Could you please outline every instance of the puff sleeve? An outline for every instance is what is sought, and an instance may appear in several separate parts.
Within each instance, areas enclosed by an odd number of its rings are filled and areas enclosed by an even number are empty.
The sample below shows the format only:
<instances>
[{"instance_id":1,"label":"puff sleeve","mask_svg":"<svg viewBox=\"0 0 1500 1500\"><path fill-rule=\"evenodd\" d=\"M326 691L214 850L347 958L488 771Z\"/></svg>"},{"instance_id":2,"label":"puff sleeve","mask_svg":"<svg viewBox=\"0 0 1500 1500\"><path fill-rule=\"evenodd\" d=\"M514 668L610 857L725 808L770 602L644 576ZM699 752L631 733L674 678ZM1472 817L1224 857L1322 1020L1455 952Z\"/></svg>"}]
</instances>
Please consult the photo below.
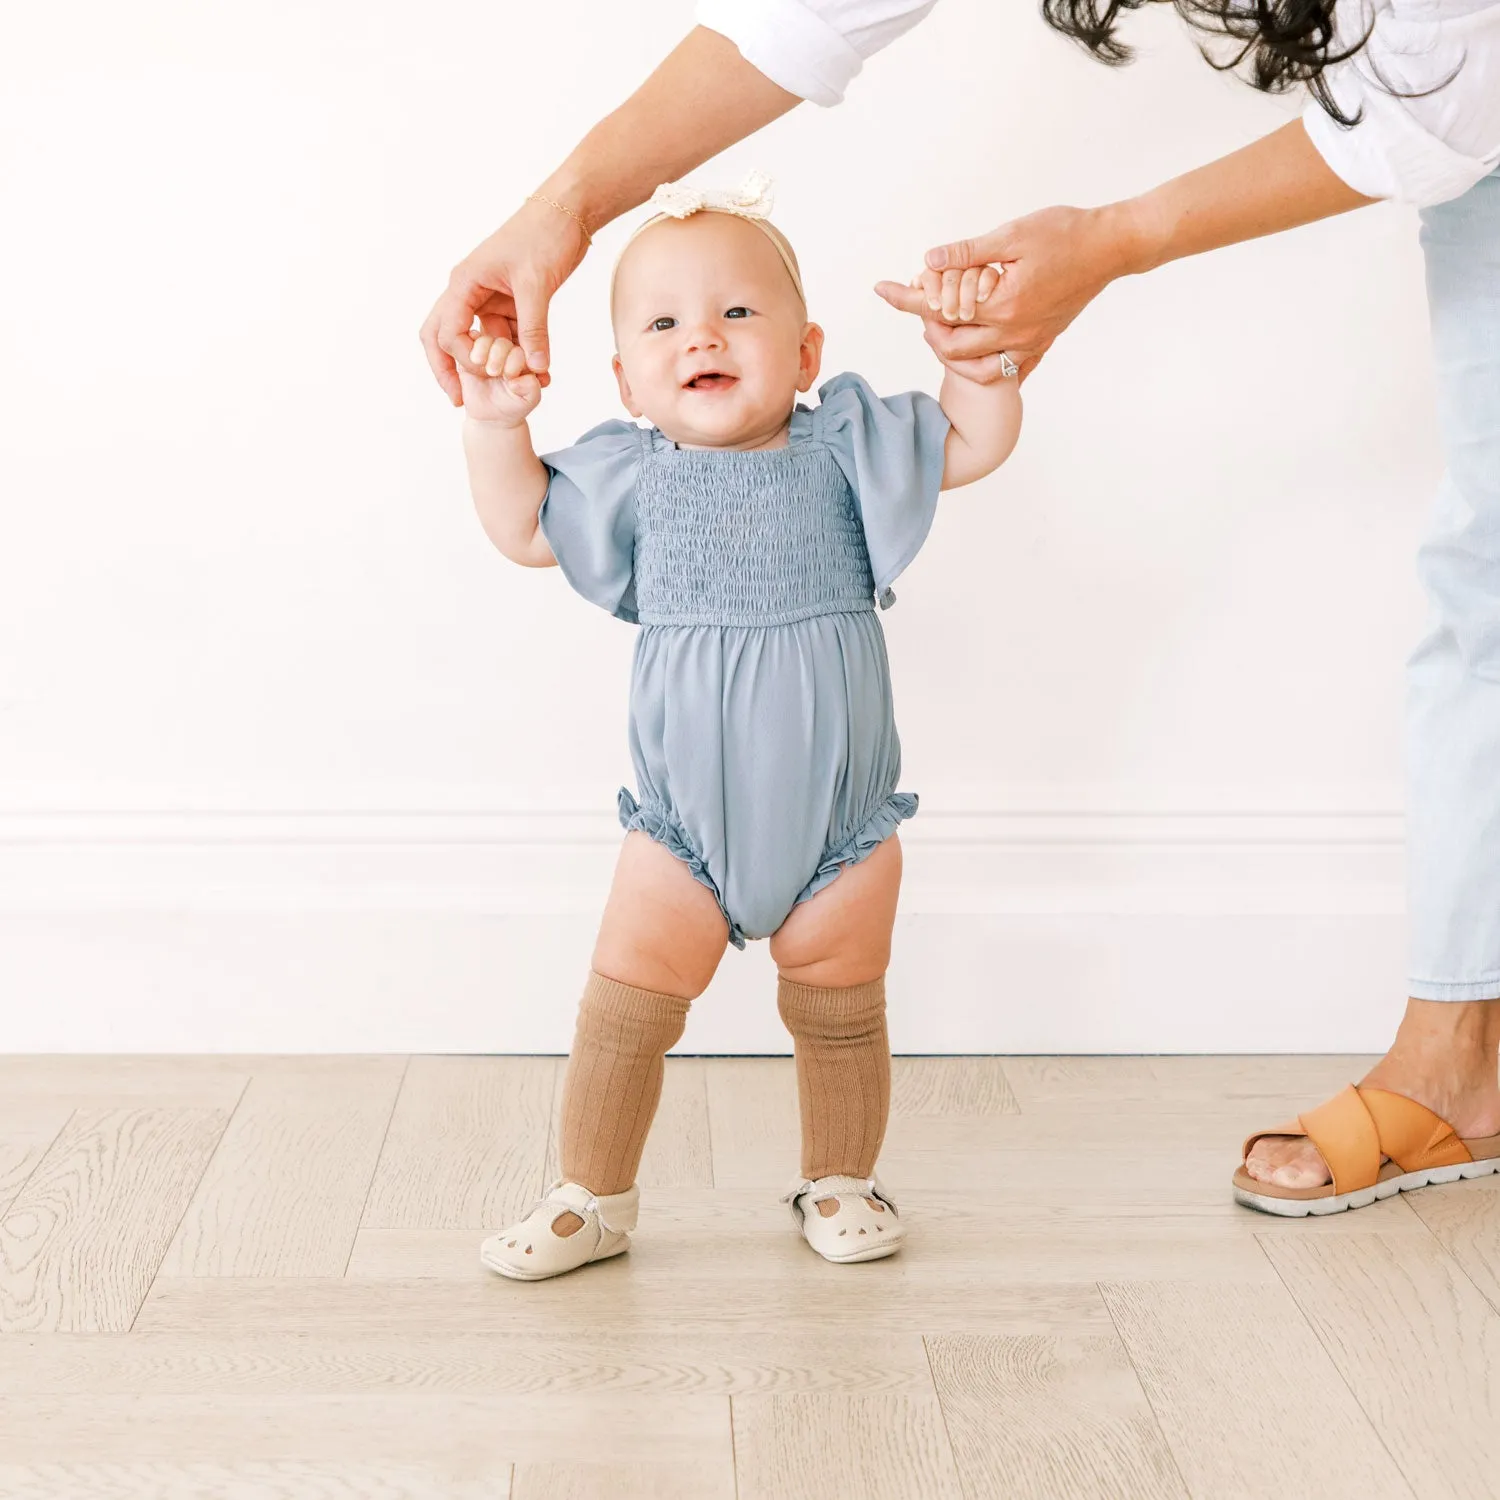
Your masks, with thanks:
<instances>
[{"instance_id":1,"label":"puff sleeve","mask_svg":"<svg viewBox=\"0 0 1500 1500\"><path fill-rule=\"evenodd\" d=\"M883 607L894 601L888 587L920 551L933 521L944 470L944 447L950 424L937 400L923 392L909 392L887 398L878 397L863 378L846 372L819 387L818 428L853 490L863 528L875 586Z\"/></svg>"},{"instance_id":2,"label":"puff sleeve","mask_svg":"<svg viewBox=\"0 0 1500 1500\"><path fill-rule=\"evenodd\" d=\"M624 621L638 622L633 577L637 481L645 432L630 422L611 420L591 429L573 446L540 456L549 473L549 485L538 515L538 524L565 578L580 595Z\"/></svg>"}]
</instances>

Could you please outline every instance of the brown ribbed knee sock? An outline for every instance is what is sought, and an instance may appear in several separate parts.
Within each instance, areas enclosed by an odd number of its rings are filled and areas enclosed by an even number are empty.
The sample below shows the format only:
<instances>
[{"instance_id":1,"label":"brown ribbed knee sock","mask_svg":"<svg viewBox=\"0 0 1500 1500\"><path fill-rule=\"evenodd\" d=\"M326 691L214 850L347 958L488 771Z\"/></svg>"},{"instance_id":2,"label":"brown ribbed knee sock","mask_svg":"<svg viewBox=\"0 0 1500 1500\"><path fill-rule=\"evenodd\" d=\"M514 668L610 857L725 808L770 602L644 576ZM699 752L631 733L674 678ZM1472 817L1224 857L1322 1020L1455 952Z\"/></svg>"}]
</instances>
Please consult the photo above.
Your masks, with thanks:
<instances>
[{"instance_id":1,"label":"brown ribbed knee sock","mask_svg":"<svg viewBox=\"0 0 1500 1500\"><path fill-rule=\"evenodd\" d=\"M660 1099L666 1051L683 1035L690 1000L623 984L591 971L580 1003L573 1046L565 1076L560 1127L560 1168L562 1176L601 1196L624 1192L635 1182L648 1131Z\"/></svg>"},{"instance_id":2,"label":"brown ribbed knee sock","mask_svg":"<svg viewBox=\"0 0 1500 1500\"><path fill-rule=\"evenodd\" d=\"M810 1180L830 1175L871 1176L887 1126L890 1091L890 1056L886 1022L885 980L883 975L867 983L839 988L815 987L780 978L777 1007L794 1040L802 1132L801 1171Z\"/></svg>"}]
</instances>

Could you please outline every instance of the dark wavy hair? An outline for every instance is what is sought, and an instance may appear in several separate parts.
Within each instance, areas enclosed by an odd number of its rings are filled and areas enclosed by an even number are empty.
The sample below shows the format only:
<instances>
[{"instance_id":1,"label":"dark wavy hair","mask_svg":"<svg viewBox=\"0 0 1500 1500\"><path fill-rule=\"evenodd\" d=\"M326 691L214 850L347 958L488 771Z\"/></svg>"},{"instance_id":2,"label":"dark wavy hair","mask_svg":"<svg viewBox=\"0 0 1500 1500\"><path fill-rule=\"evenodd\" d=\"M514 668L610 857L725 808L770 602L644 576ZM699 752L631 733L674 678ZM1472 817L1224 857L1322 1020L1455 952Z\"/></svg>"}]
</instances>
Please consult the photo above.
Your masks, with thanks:
<instances>
[{"instance_id":1,"label":"dark wavy hair","mask_svg":"<svg viewBox=\"0 0 1500 1500\"><path fill-rule=\"evenodd\" d=\"M1133 49L1116 38L1119 13L1151 3L1172 3L1189 26L1231 41L1226 58L1215 57L1206 46L1199 48L1210 65L1223 72L1246 66L1246 80L1263 93L1281 93L1303 83L1329 116L1346 128L1357 124L1361 115L1348 116L1339 108L1323 76L1325 68L1358 54L1368 40L1374 21L1354 45L1335 51L1335 0L1040 0L1047 24L1074 39L1104 63L1115 67L1131 61Z\"/></svg>"}]
</instances>

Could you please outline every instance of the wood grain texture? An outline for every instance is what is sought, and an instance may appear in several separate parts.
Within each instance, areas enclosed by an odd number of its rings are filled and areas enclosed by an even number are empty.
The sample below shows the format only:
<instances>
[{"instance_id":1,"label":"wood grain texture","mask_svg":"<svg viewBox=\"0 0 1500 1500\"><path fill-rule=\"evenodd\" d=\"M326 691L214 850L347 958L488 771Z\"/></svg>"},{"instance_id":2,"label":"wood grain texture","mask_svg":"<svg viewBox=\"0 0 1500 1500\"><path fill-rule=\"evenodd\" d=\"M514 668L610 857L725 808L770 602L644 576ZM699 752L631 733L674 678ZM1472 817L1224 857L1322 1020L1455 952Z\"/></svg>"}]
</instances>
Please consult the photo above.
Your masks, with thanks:
<instances>
[{"instance_id":1,"label":"wood grain texture","mask_svg":"<svg viewBox=\"0 0 1500 1500\"><path fill-rule=\"evenodd\" d=\"M1500 1175L1399 1195L1413 1213L1448 1252L1495 1310L1500 1311Z\"/></svg>"},{"instance_id":2,"label":"wood grain texture","mask_svg":"<svg viewBox=\"0 0 1500 1500\"><path fill-rule=\"evenodd\" d=\"M1205 1500L1280 1500L1303 1495L1352 1500L1407 1496L1409 1491L1381 1441L1289 1296L1276 1289L1175 1282L1103 1285L1102 1293L1190 1493Z\"/></svg>"},{"instance_id":3,"label":"wood grain texture","mask_svg":"<svg viewBox=\"0 0 1500 1500\"><path fill-rule=\"evenodd\" d=\"M205 1276L341 1276L348 1262L405 1066L404 1058L328 1058L321 1067L268 1068L255 1074L244 1092L163 1262L162 1274Z\"/></svg>"},{"instance_id":4,"label":"wood grain texture","mask_svg":"<svg viewBox=\"0 0 1500 1500\"><path fill-rule=\"evenodd\" d=\"M1273 1264L1420 1500L1492 1500L1500 1477L1500 1317L1436 1241L1407 1236L1367 1235L1302 1241L1283 1235L1263 1242Z\"/></svg>"},{"instance_id":5,"label":"wood grain texture","mask_svg":"<svg viewBox=\"0 0 1500 1500\"><path fill-rule=\"evenodd\" d=\"M914 1500L963 1500L964 1494L943 1425L942 1414L935 1396L806 1396L733 1397L735 1458L740 1500Z\"/></svg>"},{"instance_id":6,"label":"wood grain texture","mask_svg":"<svg viewBox=\"0 0 1500 1500\"><path fill-rule=\"evenodd\" d=\"M611 1328L559 1328L527 1334L498 1331L350 1331L132 1333L104 1338L65 1334L0 1338L0 1395L207 1395L411 1393L551 1395L604 1391L664 1395L715 1395L817 1392L929 1392L932 1386L922 1336L860 1327L805 1328L791 1325L772 1329L694 1328L689 1337L669 1326L624 1332Z\"/></svg>"},{"instance_id":7,"label":"wood grain texture","mask_svg":"<svg viewBox=\"0 0 1500 1500\"><path fill-rule=\"evenodd\" d=\"M891 1115L903 1117L931 1116L972 1119L1019 1113L1019 1106L1007 1078L1003 1060L995 1057L893 1057Z\"/></svg>"},{"instance_id":8,"label":"wood grain texture","mask_svg":"<svg viewBox=\"0 0 1500 1500\"><path fill-rule=\"evenodd\" d=\"M1164 1223L1143 1214L1121 1219L1105 1211L1054 1217L1046 1211L996 1209L984 1203L954 1205L944 1194L897 1197L909 1233L900 1255L902 1286L908 1293L987 1277L1015 1286L1073 1283L1089 1288L1099 1279L1195 1278L1278 1284L1258 1244L1254 1226L1232 1218L1182 1217ZM782 1204L741 1192L702 1194L702 1204L653 1202L645 1207L627 1259L634 1263L633 1287L719 1285L725 1297L747 1288L823 1275ZM472 1231L361 1231L349 1269L358 1278L467 1280L476 1265L478 1238ZM726 1242L737 1245L733 1256L722 1253Z\"/></svg>"},{"instance_id":9,"label":"wood grain texture","mask_svg":"<svg viewBox=\"0 0 1500 1500\"><path fill-rule=\"evenodd\" d=\"M72 1111L69 1105L44 1098L29 1102L0 1098L0 1215L4 1214L48 1149L62 1131Z\"/></svg>"},{"instance_id":10,"label":"wood grain texture","mask_svg":"<svg viewBox=\"0 0 1500 1500\"><path fill-rule=\"evenodd\" d=\"M407 1067L361 1222L374 1227L498 1229L520 1216L543 1190L557 1059L549 1057L414 1057Z\"/></svg>"},{"instance_id":11,"label":"wood grain texture","mask_svg":"<svg viewBox=\"0 0 1500 1500\"><path fill-rule=\"evenodd\" d=\"M967 1492L973 1495L1005 1495L1008 1500L1103 1500L1185 1500L1186 1490L1119 1339L1111 1334L1092 1338L944 1336L927 1339L933 1375L954 1455Z\"/></svg>"},{"instance_id":12,"label":"wood grain texture","mask_svg":"<svg viewBox=\"0 0 1500 1500\"><path fill-rule=\"evenodd\" d=\"M232 1110L257 1066L270 1059L212 1055L169 1055L39 1054L35 1055L0 1055L0 1098L11 1104L41 1101L51 1106L99 1111L140 1107ZM303 1059L276 1059L282 1066L297 1067Z\"/></svg>"},{"instance_id":13,"label":"wood grain texture","mask_svg":"<svg viewBox=\"0 0 1500 1500\"><path fill-rule=\"evenodd\" d=\"M511 1493L509 1464L495 1465L487 1476L461 1477L444 1473L442 1464L369 1464L350 1462L61 1463L11 1464L0 1461L0 1496L5 1500L506 1500Z\"/></svg>"},{"instance_id":14,"label":"wood grain texture","mask_svg":"<svg viewBox=\"0 0 1500 1500\"><path fill-rule=\"evenodd\" d=\"M791 1059L673 1059L644 1166L641 1220L629 1254L553 1282L514 1284L479 1265L479 1240L531 1206L552 1168L561 1064L555 1058L96 1058L0 1059L0 1497L252 1500L588 1499L719 1500L1149 1497L1480 1496L1500 1470L1500 1317L1485 1300L1500 1288L1500 1180L1436 1188L1326 1220L1275 1220L1235 1206L1227 1188L1243 1132L1334 1091L1363 1058L895 1059L891 1120L879 1168L910 1229L900 1256L859 1266L829 1266L804 1245L779 1195L797 1173L799 1114Z\"/></svg>"},{"instance_id":15,"label":"wood grain texture","mask_svg":"<svg viewBox=\"0 0 1500 1500\"><path fill-rule=\"evenodd\" d=\"M472 1331L543 1336L607 1327L632 1334L672 1327L685 1339L716 1333L792 1326L830 1331L875 1320L888 1333L975 1331L1019 1333L1056 1330L1099 1330L1109 1322L1095 1286L1079 1284L1005 1284L988 1275L960 1277L934 1284L909 1286L891 1260L850 1267L827 1265L805 1250L806 1263L798 1274L734 1284L722 1276L701 1275L689 1280L643 1276L632 1252L558 1280L528 1284L508 1282L476 1264L473 1280L158 1278L136 1320L136 1330L238 1334L256 1331L348 1333L377 1331L440 1333ZM869 1275L877 1267L886 1267L888 1275Z\"/></svg>"},{"instance_id":16,"label":"wood grain texture","mask_svg":"<svg viewBox=\"0 0 1500 1500\"><path fill-rule=\"evenodd\" d=\"M0 1220L0 1334L27 1332L119 1332L129 1329L227 1121L224 1111L181 1107L75 1111Z\"/></svg>"},{"instance_id":17,"label":"wood grain texture","mask_svg":"<svg viewBox=\"0 0 1500 1500\"><path fill-rule=\"evenodd\" d=\"M735 1474L732 1454L675 1463L590 1464L554 1463L520 1464L515 1471L511 1500L695 1500L736 1500Z\"/></svg>"},{"instance_id":18,"label":"wood grain texture","mask_svg":"<svg viewBox=\"0 0 1500 1500\"><path fill-rule=\"evenodd\" d=\"M378 1466L442 1464L442 1473L460 1479L501 1478L512 1463L555 1461L561 1452L577 1463L695 1462L706 1455L730 1456L729 1400L720 1396L611 1394L579 1393L562 1400L547 1396L257 1394L253 1396L182 1396L10 1397L0 1404L0 1456L14 1466L54 1462L62 1452L70 1462L104 1464L294 1463Z\"/></svg>"}]
</instances>

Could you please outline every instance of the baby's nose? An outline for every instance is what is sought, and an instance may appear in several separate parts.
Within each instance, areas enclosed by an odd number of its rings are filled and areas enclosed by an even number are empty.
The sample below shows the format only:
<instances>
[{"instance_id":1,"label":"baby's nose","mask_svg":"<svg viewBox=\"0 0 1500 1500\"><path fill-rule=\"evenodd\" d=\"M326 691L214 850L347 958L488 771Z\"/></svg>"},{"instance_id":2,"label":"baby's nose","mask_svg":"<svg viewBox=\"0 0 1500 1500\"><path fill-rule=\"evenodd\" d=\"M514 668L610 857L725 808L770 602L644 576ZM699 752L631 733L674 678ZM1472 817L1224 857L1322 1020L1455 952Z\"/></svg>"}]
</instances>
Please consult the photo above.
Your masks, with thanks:
<instances>
[{"instance_id":1,"label":"baby's nose","mask_svg":"<svg viewBox=\"0 0 1500 1500\"><path fill-rule=\"evenodd\" d=\"M687 348L691 352L722 347L723 343L722 335L719 330L709 324L689 331Z\"/></svg>"}]
</instances>

